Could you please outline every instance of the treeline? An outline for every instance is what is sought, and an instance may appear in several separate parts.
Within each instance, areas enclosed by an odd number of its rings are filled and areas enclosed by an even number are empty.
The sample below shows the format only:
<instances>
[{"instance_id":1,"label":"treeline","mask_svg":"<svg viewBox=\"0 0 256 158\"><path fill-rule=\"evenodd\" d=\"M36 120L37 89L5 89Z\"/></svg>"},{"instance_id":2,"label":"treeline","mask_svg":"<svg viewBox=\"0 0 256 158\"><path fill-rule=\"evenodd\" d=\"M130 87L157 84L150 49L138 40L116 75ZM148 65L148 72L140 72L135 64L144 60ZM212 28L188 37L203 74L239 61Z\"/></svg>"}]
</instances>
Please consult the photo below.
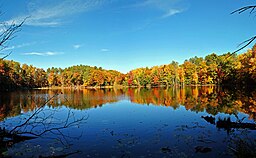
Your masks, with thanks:
<instances>
[{"instance_id":1,"label":"treeline","mask_svg":"<svg viewBox=\"0 0 256 158\"><path fill-rule=\"evenodd\" d=\"M246 84L251 85L256 83L256 43L253 48L244 53L239 55L228 53L221 55L217 55L213 53L204 57L206 58L198 57L190 58L189 60L185 60L183 64L179 65L178 63L173 61L171 64L159 66L155 66L151 68L140 68L130 71L126 76L126 80L128 85L139 86L158 86L162 85L166 86L171 85L194 85L198 84L202 85L209 84Z\"/></svg>"},{"instance_id":2,"label":"treeline","mask_svg":"<svg viewBox=\"0 0 256 158\"><path fill-rule=\"evenodd\" d=\"M133 70L126 74L123 74L114 70L106 70L99 67L95 67L80 65L69 67L64 69L51 67L46 70L48 71L25 64L21 65L18 62L5 60L0 60L0 89L11 89L19 87L25 87L29 88L42 87L63 86L67 87L74 86L94 87L111 86L133 86L137 87L154 86L193 85L198 84L202 85L209 84L256 84L256 43L253 48L242 54L234 54L228 53L221 55L212 54L208 55L204 58L200 57L196 57L185 60L183 64L180 65L174 61L170 64L159 66L155 66L151 68L140 68Z\"/></svg>"}]
</instances>

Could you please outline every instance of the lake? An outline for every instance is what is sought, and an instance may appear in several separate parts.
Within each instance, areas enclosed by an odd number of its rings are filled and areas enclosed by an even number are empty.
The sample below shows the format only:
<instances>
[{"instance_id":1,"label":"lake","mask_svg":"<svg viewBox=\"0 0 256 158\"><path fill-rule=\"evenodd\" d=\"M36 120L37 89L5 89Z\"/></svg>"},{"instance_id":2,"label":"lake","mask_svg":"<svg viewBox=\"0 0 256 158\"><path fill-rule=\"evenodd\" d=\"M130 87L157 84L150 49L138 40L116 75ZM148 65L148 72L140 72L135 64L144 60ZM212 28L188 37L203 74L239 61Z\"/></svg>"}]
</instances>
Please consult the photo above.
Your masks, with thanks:
<instances>
[{"instance_id":1,"label":"lake","mask_svg":"<svg viewBox=\"0 0 256 158\"><path fill-rule=\"evenodd\" d=\"M156 88L98 89L68 90L69 89L57 90L27 90L1 93L0 98L0 114L1 126L10 131L15 128L15 132L23 136L34 136L33 139L19 141L15 142L10 138L6 138L1 141L9 143L1 143L1 148L2 156L27 157L45 157L56 156L79 157L227 157L255 155L256 147L256 132L255 128L256 112L256 91L242 90L235 89L231 90L222 87L214 86L208 86L197 87Z\"/></svg>"}]
</instances>

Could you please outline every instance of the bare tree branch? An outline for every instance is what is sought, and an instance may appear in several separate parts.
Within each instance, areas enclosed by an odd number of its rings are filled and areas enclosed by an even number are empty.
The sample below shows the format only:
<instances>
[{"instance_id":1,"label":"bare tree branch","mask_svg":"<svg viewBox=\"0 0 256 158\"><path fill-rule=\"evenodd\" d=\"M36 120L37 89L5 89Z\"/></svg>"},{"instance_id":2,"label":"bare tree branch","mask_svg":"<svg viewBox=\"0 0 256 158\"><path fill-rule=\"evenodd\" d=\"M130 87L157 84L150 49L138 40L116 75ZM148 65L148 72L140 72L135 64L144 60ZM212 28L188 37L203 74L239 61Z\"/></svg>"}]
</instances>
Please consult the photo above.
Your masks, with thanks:
<instances>
[{"instance_id":1,"label":"bare tree branch","mask_svg":"<svg viewBox=\"0 0 256 158\"><path fill-rule=\"evenodd\" d=\"M256 36L251 37L250 39L246 40L238 45L238 47L240 47L240 48L233 52L232 54L233 54L240 51L241 50L245 48L253 42L256 38ZM239 46L243 46L241 47Z\"/></svg>"},{"instance_id":2,"label":"bare tree branch","mask_svg":"<svg viewBox=\"0 0 256 158\"><path fill-rule=\"evenodd\" d=\"M15 144L24 141L41 137L45 139L52 139L56 140L63 145L67 149L73 145L71 140L78 139L82 137L83 132L77 135L69 135L69 131L73 128L79 127L81 124L86 122L90 115L82 115L77 118L71 108L65 109L63 112L61 108L51 108L46 105L54 99L60 95L56 92L53 96L45 97L43 102L39 101L40 106L35 105L37 108L32 113L28 115L27 119L25 121L21 121L18 126L12 127L10 131L4 127L0 127L0 148L10 147ZM52 155L49 157L59 157L71 155L78 152L74 152L66 154L60 155L55 155L57 156ZM31 98L32 102L35 102L36 104L35 99ZM64 118L59 116L63 114L64 111ZM67 102L69 101L64 96ZM19 119L22 120L24 119ZM38 156L41 157L43 156Z\"/></svg>"},{"instance_id":3,"label":"bare tree branch","mask_svg":"<svg viewBox=\"0 0 256 158\"><path fill-rule=\"evenodd\" d=\"M250 14L256 13L255 12L254 10L256 9L256 5L249 5L251 6L246 6L238 9L232 12L231 13L231 14L235 14L236 13L240 14L246 11L250 11Z\"/></svg>"},{"instance_id":4,"label":"bare tree branch","mask_svg":"<svg viewBox=\"0 0 256 158\"><path fill-rule=\"evenodd\" d=\"M227 59L231 56L247 47L249 45L255 40L256 40L256 35L246 40L238 45L238 49L228 55L226 58ZM251 14L255 13L256 5L251 5L243 7L242 7L232 12L231 13L231 14L235 14L236 13L240 14L246 11L249 11L250 15Z\"/></svg>"},{"instance_id":5,"label":"bare tree branch","mask_svg":"<svg viewBox=\"0 0 256 158\"><path fill-rule=\"evenodd\" d=\"M54 95L43 104L28 118L25 122L15 127L11 130L10 129L10 133L12 133L18 128L22 127L28 123L31 119L41 111L44 106L54 98L60 94L55 93L57 94Z\"/></svg>"},{"instance_id":6,"label":"bare tree branch","mask_svg":"<svg viewBox=\"0 0 256 158\"><path fill-rule=\"evenodd\" d=\"M29 17L28 17L24 19L21 23L17 24L14 22L10 23L12 24L2 23L0 25L1 29L0 38L0 47L1 51L8 47L7 44L9 41L16 37L15 34L20 31L22 26ZM9 56L12 52L11 52L6 55L0 58L0 59L4 59Z\"/></svg>"},{"instance_id":7,"label":"bare tree branch","mask_svg":"<svg viewBox=\"0 0 256 158\"><path fill-rule=\"evenodd\" d=\"M231 13L231 14L235 14L236 13L240 14L246 11L249 11L250 15L251 14L255 13L256 5L251 5L243 7L242 7L232 12ZM232 53L231 54L231 55L235 53L240 51L241 50L245 48L253 42L256 38L256 36L251 37L250 39L246 40L240 44L239 45L238 47L241 47Z\"/></svg>"},{"instance_id":8,"label":"bare tree branch","mask_svg":"<svg viewBox=\"0 0 256 158\"><path fill-rule=\"evenodd\" d=\"M9 53L5 55L1 58L0 59L4 59L10 55L11 55L12 52L9 52Z\"/></svg>"}]
</instances>

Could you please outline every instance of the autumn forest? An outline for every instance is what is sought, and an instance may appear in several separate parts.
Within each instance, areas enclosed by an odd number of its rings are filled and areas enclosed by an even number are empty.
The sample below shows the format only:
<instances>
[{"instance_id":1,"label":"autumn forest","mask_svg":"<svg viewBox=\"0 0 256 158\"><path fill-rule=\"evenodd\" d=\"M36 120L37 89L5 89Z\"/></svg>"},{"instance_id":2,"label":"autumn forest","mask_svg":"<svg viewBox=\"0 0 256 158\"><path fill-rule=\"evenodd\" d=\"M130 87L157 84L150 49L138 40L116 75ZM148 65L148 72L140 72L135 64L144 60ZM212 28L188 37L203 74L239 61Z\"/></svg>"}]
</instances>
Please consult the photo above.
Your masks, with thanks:
<instances>
[{"instance_id":1,"label":"autumn forest","mask_svg":"<svg viewBox=\"0 0 256 158\"><path fill-rule=\"evenodd\" d=\"M124 74L114 70L106 70L99 67L94 67L83 65L72 66L64 69L60 68L49 68L45 71L44 69L35 67L31 65L23 64L14 61L4 60L0 60L0 90L8 90L16 88L29 88L52 87L108 87L113 86L144 87L154 87L180 85L196 85L217 84L226 85L224 84L251 85L256 84L256 43L251 50L250 48L245 52L239 55L231 53L227 53L222 55L217 55L214 53L208 55L203 58L197 56L184 61L181 65L174 61L166 65L156 66L149 68L139 68L132 70L126 74Z\"/></svg>"}]
</instances>

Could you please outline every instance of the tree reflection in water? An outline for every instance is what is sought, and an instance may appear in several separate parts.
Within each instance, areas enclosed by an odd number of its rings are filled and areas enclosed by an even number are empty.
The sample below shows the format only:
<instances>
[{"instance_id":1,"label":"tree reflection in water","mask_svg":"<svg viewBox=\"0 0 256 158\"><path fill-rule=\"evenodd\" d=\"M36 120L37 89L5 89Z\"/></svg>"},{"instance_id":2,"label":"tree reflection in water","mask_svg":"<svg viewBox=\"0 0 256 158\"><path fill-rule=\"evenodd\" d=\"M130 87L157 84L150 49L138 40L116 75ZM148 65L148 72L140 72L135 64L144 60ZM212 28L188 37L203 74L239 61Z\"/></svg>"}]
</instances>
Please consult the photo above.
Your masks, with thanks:
<instances>
[{"instance_id":1,"label":"tree reflection in water","mask_svg":"<svg viewBox=\"0 0 256 158\"><path fill-rule=\"evenodd\" d=\"M209 114L201 117L212 125L222 129L227 129L231 139L227 140L230 151L237 156L246 155L252 155L255 148L255 140L251 139L250 128L241 129L241 125L252 126L256 119L256 91L235 90L226 89L222 87L214 86L205 86L199 87L195 86L193 87L155 88L149 89L145 88L109 89L94 89L72 90L68 89L56 90L44 90L22 91L6 93L0 95L0 120L5 120L9 117L26 114L34 110L47 96L51 96L57 93L64 93L50 102L46 104L48 108L53 109L64 107L67 107L74 110L82 110L100 107L108 103L115 103L124 100L128 100L134 103L146 106L151 105L169 107L175 110L184 107L185 109L195 113L206 112ZM196 122L189 125L180 125L176 127L177 134L174 134L178 144L179 140L186 144L190 151L196 153L207 153L212 151L211 144L216 142L210 138L208 134L212 131L204 131L205 127ZM231 126L225 126L226 128L219 126L221 121L226 119L216 117L221 113L236 116L238 120L233 120L229 122L224 122ZM163 146L160 148L160 152L168 154L177 152L175 156L185 154L169 146ZM129 146L129 143L133 141L138 143L139 138L135 137L137 139L118 139L117 142L120 146L124 147ZM239 120L239 113L246 113L251 121L251 123L244 122L241 117ZM198 137L191 137L190 132L199 130ZM194 146L194 142L199 142L199 145ZM112 131L112 136L114 137L116 133ZM246 130L248 134L244 134ZM124 152L125 156L128 153Z\"/></svg>"},{"instance_id":2,"label":"tree reflection in water","mask_svg":"<svg viewBox=\"0 0 256 158\"><path fill-rule=\"evenodd\" d=\"M256 120L256 91L249 92L240 90L232 91L228 89L223 89L222 87L212 86L211 87L205 86L200 87L194 86L196 87L171 88L163 89L155 88L149 89L145 88L137 89L139 88L119 89L97 89L69 90L68 89L62 90L41 90L12 92L7 94L0 94L0 116L1 120L7 117L12 117L35 109L37 104L39 104L47 95L51 95L62 92L64 95L54 99L47 105L50 107L56 107L64 105L72 108L81 110L91 108L96 108L104 104L117 102L127 97L131 102L141 104L171 107L175 109L181 106L185 106L186 109L196 112L201 112L205 110L208 114L215 115L218 113L235 114L242 112L248 114L250 119Z\"/></svg>"}]
</instances>

